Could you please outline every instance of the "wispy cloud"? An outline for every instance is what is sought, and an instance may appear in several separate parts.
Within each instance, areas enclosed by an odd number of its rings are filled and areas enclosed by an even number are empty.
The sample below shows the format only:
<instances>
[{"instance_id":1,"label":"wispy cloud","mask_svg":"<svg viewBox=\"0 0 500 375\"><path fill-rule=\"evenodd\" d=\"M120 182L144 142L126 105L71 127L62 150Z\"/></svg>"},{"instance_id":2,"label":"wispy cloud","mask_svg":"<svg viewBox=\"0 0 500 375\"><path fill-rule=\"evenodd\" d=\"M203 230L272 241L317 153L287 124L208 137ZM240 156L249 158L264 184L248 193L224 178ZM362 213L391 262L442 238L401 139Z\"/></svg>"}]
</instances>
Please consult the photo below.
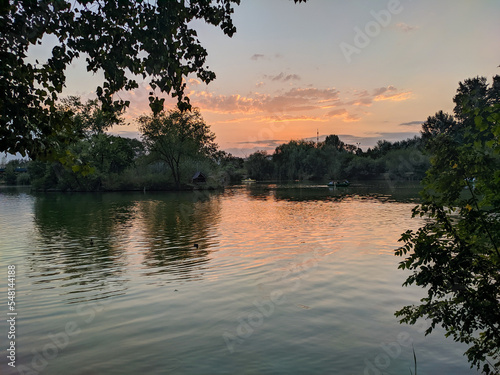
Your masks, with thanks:
<instances>
[{"instance_id":1,"label":"wispy cloud","mask_svg":"<svg viewBox=\"0 0 500 375\"><path fill-rule=\"evenodd\" d=\"M238 123L242 123L250 121L255 121L255 117L243 117L237 116L239 117L235 117L228 119L218 120L217 122L222 124L227 123L231 124Z\"/></svg>"},{"instance_id":2,"label":"wispy cloud","mask_svg":"<svg viewBox=\"0 0 500 375\"><path fill-rule=\"evenodd\" d=\"M283 140L253 140L255 141L249 140L251 141L243 141L235 142L236 144L249 145L265 145L267 146L276 147L285 142L287 141Z\"/></svg>"},{"instance_id":3,"label":"wispy cloud","mask_svg":"<svg viewBox=\"0 0 500 375\"><path fill-rule=\"evenodd\" d=\"M403 126L411 126L420 125L425 122L423 121L413 121L409 122L401 123L398 125Z\"/></svg>"},{"instance_id":4,"label":"wispy cloud","mask_svg":"<svg viewBox=\"0 0 500 375\"><path fill-rule=\"evenodd\" d=\"M280 112L299 111L309 111L319 109L328 104L333 105L339 100L340 92L334 88L328 89L304 88L294 88L286 92L272 97L271 96L267 97L263 100L262 107L265 111L272 113Z\"/></svg>"},{"instance_id":5,"label":"wispy cloud","mask_svg":"<svg viewBox=\"0 0 500 375\"><path fill-rule=\"evenodd\" d=\"M324 117L312 116L304 116L306 115L298 116L285 115L283 116L272 116L262 117L259 122L325 122L326 118Z\"/></svg>"},{"instance_id":6,"label":"wispy cloud","mask_svg":"<svg viewBox=\"0 0 500 375\"><path fill-rule=\"evenodd\" d=\"M387 100L392 101L403 101L408 100L411 96L412 92L400 92L402 93L398 93L386 94L380 95L374 98L374 101L383 101Z\"/></svg>"},{"instance_id":7,"label":"wispy cloud","mask_svg":"<svg viewBox=\"0 0 500 375\"><path fill-rule=\"evenodd\" d=\"M254 53L250 58L250 59L255 61L262 60L267 60L282 59L283 57L283 55L279 53L276 53L272 55L267 55L259 53Z\"/></svg>"},{"instance_id":8,"label":"wispy cloud","mask_svg":"<svg viewBox=\"0 0 500 375\"><path fill-rule=\"evenodd\" d=\"M398 89L393 86L388 86L386 87L382 87L374 90L374 96L373 101L382 101L386 100L395 101L403 101L408 99L412 96L410 91L403 92L399 92Z\"/></svg>"},{"instance_id":9,"label":"wispy cloud","mask_svg":"<svg viewBox=\"0 0 500 375\"><path fill-rule=\"evenodd\" d=\"M329 112L327 115L327 116L332 117L336 117L341 116L347 113L346 109L342 108L340 108Z\"/></svg>"},{"instance_id":10,"label":"wispy cloud","mask_svg":"<svg viewBox=\"0 0 500 375\"><path fill-rule=\"evenodd\" d=\"M367 90L362 90L354 94L354 99L350 100L345 103L346 105L363 106L371 106L373 102L389 100L390 101L402 101L407 100L411 98L412 92L410 91L401 91L392 85L388 85L390 86L377 88L372 90L371 93Z\"/></svg>"},{"instance_id":11,"label":"wispy cloud","mask_svg":"<svg viewBox=\"0 0 500 375\"><path fill-rule=\"evenodd\" d=\"M370 95L366 89L362 93L354 95L357 97L355 99L347 102L346 104L358 106L371 106L373 102L373 96Z\"/></svg>"},{"instance_id":12,"label":"wispy cloud","mask_svg":"<svg viewBox=\"0 0 500 375\"><path fill-rule=\"evenodd\" d=\"M256 61L262 59L266 58L265 57L265 55L261 54L255 54L253 55L252 55L250 59Z\"/></svg>"},{"instance_id":13,"label":"wispy cloud","mask_svg":"<svg viewBox=\"0 0 500 375\"><path fill-rule=\"evenodd\" d=\"M397 23L396 26L398 29L404 32L410 32L418 29L420 27L416 26L411 26L405 23L401 22L399 23Z\"/></svg>"},{"instance_id":14,"label":"wispy cloud","mask_svg":"<svg viewBox=\"0 0 500 375\"><path fill-rule=\"evenodd\" d=\"M311 100L330 101L334 101L339 100L340 96L340 92L334 88L324 89L320 89L309 87L311 88L294 88L285 94L285 96L293 97L297 97Z\"/></svg>"},{"instance_id":15,"label":"wispy cloud","mask_svg":"<svg viewBox=\"0 0 500 375\"><path fill-rule=\"evenodd\" d=\"M412 131L414 132L370 132L369 138L374 139L380 140L381 139L391 141L391 142L405 139L412 138L416 135L417 135L421 134L417 131Z\"/></svg>"},{"instance_id":16,"label":"wispy cloud","mask_svg":"<svg viewBox=\"0 0 500 375\"><path fill-rule=\"evenodd\" d=\"M344 108L341 108L330 111L326 116L329 117L338 117L342 119L342 121L347 122L355 122L360 120L361 119L359 115L355 114L351 114Z\"/></svg>"},{"instance_id":17,"label":"wispy cloud","mask_svg":"<svg viewBox=\"0 0 500 375\"><path fill-rule=\"evenodd\" d=\"M301 78L299 75L295 74L288 74L288 75L282 72L277 75L274 76L264 75L264 78L268 79L272 81L276 81L285 82L293 80L300 80Z\"/></svg>"},{"instance_id":18,"label":"wispy cloud","mask_svg":"<svg viewBox=\"0 0 500 375\"><path fill-rule=\"evenodd\" d=\"M192 78L191 78L187 81L190 86L196 86L201 84L203 82L198 79Z\"/></svg>"},{"instance_id":19,"label":"wispy cloud","mask_svg":"<svg viewBox=\"0 0 500 375\"><path fill-rule=\"evenodd\" d=\"M205 91L193 91L188 94L193 104L199 107L203 110L218 113L250 113L260 111L261 104L261 100L259 97L255 98L247 97L237 94L226 96L228 95L219 95Z\"/></svg>"},{"instance_id":20,"label":"wispy cloud","mask_svg":"<svg viewBox=\"0 0 500 375\"><path fill-rule=\"evenodd\" d=\"M389 85L390 86L377 88L373 90L373 94L375 97L385 94L389 92L393 92L397 91L396 87Z\"/></svg>"}]
</instances>

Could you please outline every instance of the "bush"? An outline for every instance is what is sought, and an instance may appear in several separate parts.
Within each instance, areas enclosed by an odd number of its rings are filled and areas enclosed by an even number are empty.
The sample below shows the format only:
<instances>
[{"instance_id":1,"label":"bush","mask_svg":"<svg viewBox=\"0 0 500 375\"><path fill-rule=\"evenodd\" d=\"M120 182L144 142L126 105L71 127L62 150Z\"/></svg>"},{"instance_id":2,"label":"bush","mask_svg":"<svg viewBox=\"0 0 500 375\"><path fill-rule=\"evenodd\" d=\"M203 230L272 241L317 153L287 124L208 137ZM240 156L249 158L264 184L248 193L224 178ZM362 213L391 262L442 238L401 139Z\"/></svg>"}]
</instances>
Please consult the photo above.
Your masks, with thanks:
<instances>
[{"instance_id":1,"label":"bush","mask_svg":"<svg viewBox=\"0 0 500 375\"><path fill-rule=\"evenodd\" d=\"M17 175L16 182L17 185L29 185L30 183L30 177L28 173L24 172Z\"/></svg>"}]
</instances>

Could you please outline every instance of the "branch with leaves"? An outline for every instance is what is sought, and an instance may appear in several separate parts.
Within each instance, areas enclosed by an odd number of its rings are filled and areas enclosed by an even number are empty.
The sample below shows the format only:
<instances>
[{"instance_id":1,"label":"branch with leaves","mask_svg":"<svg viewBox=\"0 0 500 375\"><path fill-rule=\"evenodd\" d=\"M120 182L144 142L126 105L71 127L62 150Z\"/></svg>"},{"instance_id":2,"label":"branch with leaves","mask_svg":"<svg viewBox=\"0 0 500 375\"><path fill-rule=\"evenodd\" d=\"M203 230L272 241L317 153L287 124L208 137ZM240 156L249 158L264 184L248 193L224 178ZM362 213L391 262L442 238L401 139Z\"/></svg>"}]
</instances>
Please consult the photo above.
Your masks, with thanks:
<instances>
[{"instance_id":1,"label":"branch with leaves","mask_svg":"<svg viewBox=\"0 0 500 375\"><path fill-rule=\"evenodd\" d=\"M454 101L456 105L454 117L440 112L423 124L423 138L427 140L427 150L431 155L431 166L424 181L423 203L414 209L413 215L426 218L427 223L416 232L406 231L400 239L405 244L396 251L396 255L405 257L399 267L413 272L407 279L404 285L417 285L427 289L428 296L422 299L420 305L407 306L395 313L404 323L415 324L420 317L430 319L431 325L426 334L432 332L436 325L441 325L454 340L468 344L467 356L471 364L481 368L485 374L495 374L500 369L500 148L500 76L494 76L492 85L488 86L485 78L478 77L461 83Z\"/></svg>"},{"instance_id":2,"label":"branch with leaves","mask_svg":"<svg viewBox=\"0 0 500 375\"><path fill-rule=\"evenodd\" d=\"M111 116L124 110L130 103L121 99L115 100L115 94L122 90L132 90L138 87L138 79L149 79L149 85L154 89L177 98L179 110L190 109L189 99L185 94L185 77L193 73L205 84L215 79L215 73L206 66L207 51L200 43L197 33L191 26L191 21L200 20L217 27L230 37L237 31L232 20L235 5L240 5L240 0L143 1L113 0L109 1L91 0L51 0L29 1L11 0L0 2L0 152L19 153L33 157L56 154L75 138L70 118L73 114L63 115L56 108L61 93L66 84L66 68L78 58L85 58L88 73L103 73L104 82L95 88L103 111ZM52 49L51 57L45 62L29 62L28 51L31 46L41 44L47 34L56 37L57 43ZM150 97L150 106L156 114L163 109L164 100L152 93ZM307 0L293 0L300 3Z\"/></svg>"}]
</instances>

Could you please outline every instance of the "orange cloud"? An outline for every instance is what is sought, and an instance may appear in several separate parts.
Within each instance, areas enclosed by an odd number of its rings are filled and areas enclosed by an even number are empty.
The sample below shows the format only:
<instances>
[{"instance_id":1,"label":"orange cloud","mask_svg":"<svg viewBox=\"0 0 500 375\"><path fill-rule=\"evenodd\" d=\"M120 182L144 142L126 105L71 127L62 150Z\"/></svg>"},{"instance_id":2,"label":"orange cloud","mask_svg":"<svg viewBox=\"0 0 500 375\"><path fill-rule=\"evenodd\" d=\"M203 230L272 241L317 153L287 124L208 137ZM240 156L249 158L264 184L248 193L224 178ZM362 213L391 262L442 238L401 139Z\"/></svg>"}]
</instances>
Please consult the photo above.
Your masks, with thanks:
<instances>
[{"instance_id":1,"label":"orange cloud","mask_svg":"<svg viewBox=\"0 0 500 375\"><path fill-rule=\"evenodd\" d=\"M338 117L342 119L342 121L347 122L355 122L360 120L361 119L359 115L355 114L351 114L344 108L340 108L335 110L331 111L327 114L327 117Z\"/></svg>"},{"instance_id":2,"label":"orange cloud","mask_svg":"<svg viewBox=\"0 0 500 375\"><path fill-rule=\"evenodd\" d=\"M386 100L395 101L402 101L410 99L412 93L411 91L401 92L395 87L391 85L386 87L382 87L372 90L374 91L370 94L367 90L363 90L353 95L357 98L350 101L346 102L347 105L364 106L371 106L374 101L382 101Z\"/></svg>"},{"instance_id":3,"label":"orange cloud","mask_svg":"<svg viewBox=\"0 0 500 375\"><path fill-rule=\"evenodd\" d=\"M351 92L352 97L344 101L340 91L334 88L321 89L312 87L299 87L286 89L273 94L257 92L251 92L245 95L237 94L225 95L203 90L198 80L193 78L188 81L192 84L191 89L187 94L193 107L199 107L202 113L210 113L218 116L212 120L216 123L239 124L252 122L256 123L271 122L325 122L330 121L334 118L347 122L353 122L360 121L367 114L353 109L362 106L370 106L379 101L403 101L411 98L411 91L402 91L391 85L370 90L362 90ZM140 88L131 92L119 92L120 97L124 100L131 100L133 104L126 114L127 119L131 120L141 114L149 112L148 97L151 89L144 83ZM177 99L166 96L165 109L176 107Z\"/></svg>"},{"instance_id":4,"label":"orange cloud","mask_svg":"<svg viewBox=\"0 0 500 375\"><path fill-rule=\"evenodd\" d=\"M385 94L379 95L374 98L374 101L382 101L386 100L395 101L403 101L408 100L411 96L412 93L409 90L408 92L404 92L391 94Z\"/></svg>"},{"instance_id":5,"label":"orange cloud","mask_svg":"<svg viewBox=\"0 0 500 375\"><path fill-rule=\"evenodd\" d=\"M358 106L371 106L373 102L373 98L369 97L364 97L346 103L346 104Z\"/></svg>"},{"instance_id":6,"label":"orange cloud","mask_svg":"<svg viewBox=\"0 0 500 375\"><path fill-rule=\"evenodd\" d=\"M304 111L309 111L336 106L335 102L339 100L339 91L335 89L294 88L284 93L272 96L268 94L253 93L251 96L242 96L238 94L228 96L224 95L218 95L204 91L191 91L188 96L190 97L192 104L199 107L203 110L218 113L256 113L260 112L277 113Z\"/></svg>"},{"instance_id":7,"label":"orange cloud","mask_svg":"<svg viewBox=\"0 0 500 375\"><path fill-rule=\"evenodd\" d=\"M294 88L284 95L286 96L291 97L298 97L310 99L336 100L339 100L340 92L334 88L328 89L304 88Z\"/></svg>"},{"instance_id":8,"label":"orange cloud","mask_svg":"<svg viewBox=\"0 0 500 375\"><path fill-rule=\"evenodd\" d=\"M260 100L242 96L238 94L228 96L222 95L216 95L212 93L204 91L193 91L189 94L192 104L198 107L202 110L218 113L230 113L234 114L239 113L251 113L258 112L261 105Z\"/></svg>"},{"instance_id":9,"label":"orange cloud","mask_svg":"<svg viewBox=\"0 0 500 375\"><path fill-rule=\"evenodd\" d=\"M297 122L301 121L314 122L324 122L327 120L323 117L307 116L269 116L267 117L263 117L258 121L261 122Z\"/></svg>"},{"instance_id":10,"label":"orange cloud","mask_svg":"<svg viewBox=\"0 0 500 375\"><path fill-rule=\"evenodd\" d=\"M217 122L222 124L223 123L240 123L250 121L255 121L255 118L253 117L232 117L234 118L223 120L218 120Z\"/></svg>"},{"instance_id":11,"label":"orange cloud","mask_svg":"<svg viewBox=\"0 0 500 375\"><path fill-rule=\"evenodd\" d=\"M203 81L193 78L192 78L188 80L188 84L194 86L200 85L202 82Z\"/></svg>"},{"instance_id":12,"label":"orange cloud","mask_svg":"<svg viewBox=\"0 0 500 375\"><path fill-rule=\"evenodd\" d=\"M386 87L382 87L374 90L374 96L373 101L382 101L386 100L397 101L403 101L408 99L412 96L410 91L404 92L398 92L398 89L391 85Z\"/></svg>"}]
</instances>

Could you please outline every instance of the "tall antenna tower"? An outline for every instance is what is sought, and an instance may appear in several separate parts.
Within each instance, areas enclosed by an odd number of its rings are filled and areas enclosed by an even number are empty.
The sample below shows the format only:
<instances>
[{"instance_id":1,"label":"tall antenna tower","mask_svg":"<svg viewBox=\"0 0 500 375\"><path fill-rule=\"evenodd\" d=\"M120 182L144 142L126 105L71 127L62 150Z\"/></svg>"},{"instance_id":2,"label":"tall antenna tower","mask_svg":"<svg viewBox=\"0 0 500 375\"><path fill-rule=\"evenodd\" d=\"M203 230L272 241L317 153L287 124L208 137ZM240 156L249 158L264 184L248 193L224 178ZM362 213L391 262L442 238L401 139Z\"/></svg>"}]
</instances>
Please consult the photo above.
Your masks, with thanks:
<instances>
[{"instance_id":1,"label":"tall antenna tower","mask_svg":"<svg viewBox=\"0 0 500 375\"><path fill-rule=\"evenodd\" d=\"M319 143L319 129L317 129L317 146Z\"/></svg>"}]
</instances>

